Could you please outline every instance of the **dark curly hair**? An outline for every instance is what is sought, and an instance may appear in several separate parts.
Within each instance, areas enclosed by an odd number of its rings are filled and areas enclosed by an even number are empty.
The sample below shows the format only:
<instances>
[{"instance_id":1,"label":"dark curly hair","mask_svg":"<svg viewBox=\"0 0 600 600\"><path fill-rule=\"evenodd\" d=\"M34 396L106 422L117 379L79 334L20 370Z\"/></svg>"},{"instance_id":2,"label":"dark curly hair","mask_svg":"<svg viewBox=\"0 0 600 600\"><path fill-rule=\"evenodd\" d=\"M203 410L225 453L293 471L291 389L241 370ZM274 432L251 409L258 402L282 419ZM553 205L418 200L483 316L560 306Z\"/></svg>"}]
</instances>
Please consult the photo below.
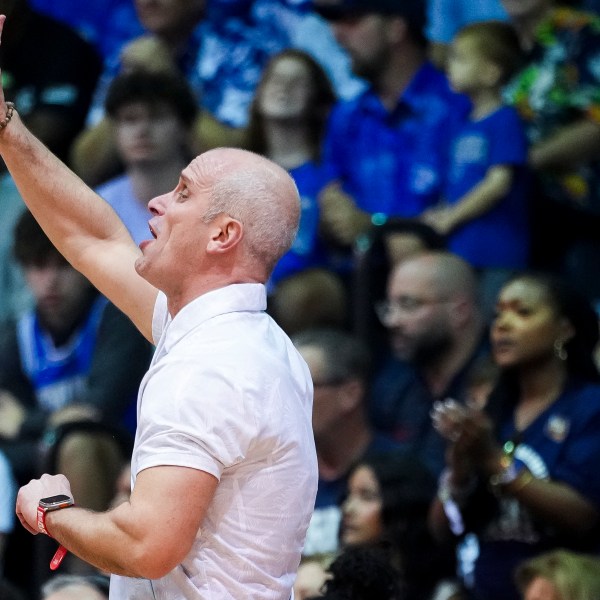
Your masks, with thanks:
<instances>
[{"instance_id":1,"label":"dark curly hair","mask_svg":"<svg viewBox=\"0 0 600 600\"><path fill-rule=\"evenodd\" d=\"M393 567L388 554L383 548L358 546L345 549L331 565L328 570L331 576L324 585L322 598L329 600L401 600L400 574Z\"/></svg>"},{"instance_id":2,"label":"dark curly hair","mask_svg":"<svg viewBox=\"0 0 600 600\"><path fill-rule=\"evenodd\" d=\"M508 280L505 286L517 281L530 282L542 290L549 304L554 310L558 318L565 318L571 325L575 334L563 345L568 355L565 363L569 379L585 382L600 382L600 374L594 360L594 352L599 340L598 317L588 299L564 279L551 273L531 271L526 271L515 275ZM497 383L490 395L486 410L497 425L505 420L512 412L519 397L519 388L517 374L514 369L507 369L500 373Z\"/></svg>"},{"instance_id":3,"label":"dark curly hair","mask_svg":"<svg viewBox=\"0 0 600 600\"><path fill-rule=\"evenodd\" d=\"M357 468L365 466L371 469L378 483L382 506L381 518L384 530L383 538L375 545L386 553L397 571L403 584L403 599L414 600L428 596L439 581L454 574L455 568L454 553L452 549L438 544L433 538L429 530L427 519L430 505L436 493L437 480L417 456L401 450L369 453L352 466L349 477Z\"/></svg>"}]
</instances>

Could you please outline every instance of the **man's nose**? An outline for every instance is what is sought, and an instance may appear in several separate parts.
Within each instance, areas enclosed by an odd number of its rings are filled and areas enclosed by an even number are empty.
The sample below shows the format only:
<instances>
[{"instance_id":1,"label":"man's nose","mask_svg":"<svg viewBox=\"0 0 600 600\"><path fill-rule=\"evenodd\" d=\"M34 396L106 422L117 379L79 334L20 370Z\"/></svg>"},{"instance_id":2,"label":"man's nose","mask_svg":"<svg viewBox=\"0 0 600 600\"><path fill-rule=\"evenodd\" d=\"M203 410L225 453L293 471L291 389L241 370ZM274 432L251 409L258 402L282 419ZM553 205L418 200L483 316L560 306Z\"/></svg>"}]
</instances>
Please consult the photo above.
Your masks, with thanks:
<instances>
[{"instance_id":1,"label":"man's nose","mask_svg":"<svg viewBox=\"0 0 600 600\"><path fill-rule=\"evenodd\" d=\"M507 311L502 311L497 314L493 322L492 327L502 330L506 329L510 327L512 323L512 318L511 314Z\"/></svg>"},{"instance_id":2,"label":"man's nose","mask_svg":"<svg viewBox=\"0 0 600 600\"><path fill-rule=\"evenodd\" d=\"M173 192L169 192L169 193L158 196L151 199L148 203L148 208L150 212L154 215L162 215L165 211L168 204L168 200Z\"/></svg>"}]
</instances>

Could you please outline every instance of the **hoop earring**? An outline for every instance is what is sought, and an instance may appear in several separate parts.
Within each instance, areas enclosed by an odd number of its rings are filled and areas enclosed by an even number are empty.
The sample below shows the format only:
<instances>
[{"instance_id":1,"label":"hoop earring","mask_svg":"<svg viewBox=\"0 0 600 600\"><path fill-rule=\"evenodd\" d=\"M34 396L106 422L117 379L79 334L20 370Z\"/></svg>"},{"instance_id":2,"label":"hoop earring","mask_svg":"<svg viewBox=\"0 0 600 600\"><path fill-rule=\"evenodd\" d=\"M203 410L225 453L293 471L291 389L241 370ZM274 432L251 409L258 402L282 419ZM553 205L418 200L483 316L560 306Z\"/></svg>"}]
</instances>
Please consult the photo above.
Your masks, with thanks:
<instances>
[{"instance_id":1,"label":"hoop earring","mask_svg":"<svg viewBox=\"0 0 600 600\"><path fill-rule=\"evenodd\" d=\"M566 361L568 357L568 353L564 346L565 342L564 340L558 339L554 343L554 351L555 355L558 359L562 361Z\"/></svg>"}]
</instances>

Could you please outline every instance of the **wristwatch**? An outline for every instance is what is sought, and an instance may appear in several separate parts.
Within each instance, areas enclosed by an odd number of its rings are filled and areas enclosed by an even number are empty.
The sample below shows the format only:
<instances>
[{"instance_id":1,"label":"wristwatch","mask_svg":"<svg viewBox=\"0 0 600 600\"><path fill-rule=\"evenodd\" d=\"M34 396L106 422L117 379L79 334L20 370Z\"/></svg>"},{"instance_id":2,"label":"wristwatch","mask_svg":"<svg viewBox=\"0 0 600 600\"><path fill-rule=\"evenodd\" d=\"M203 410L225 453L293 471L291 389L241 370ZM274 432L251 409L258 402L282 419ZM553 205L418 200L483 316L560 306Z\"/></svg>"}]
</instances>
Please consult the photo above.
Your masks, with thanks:
<instances>
[{"instance_id":1,"label":"wristwatch","mask_svg":"<svg viewBox=\"0 0 600 600\"><path fill-rule=\"evenodd\" d=\"M62 494L57 495L40 499L37 510L37 525L39 531L51 537L46 527L46 513L69 507L74 505L74 501L72 497Z\"/></svg>"}]
</instances>

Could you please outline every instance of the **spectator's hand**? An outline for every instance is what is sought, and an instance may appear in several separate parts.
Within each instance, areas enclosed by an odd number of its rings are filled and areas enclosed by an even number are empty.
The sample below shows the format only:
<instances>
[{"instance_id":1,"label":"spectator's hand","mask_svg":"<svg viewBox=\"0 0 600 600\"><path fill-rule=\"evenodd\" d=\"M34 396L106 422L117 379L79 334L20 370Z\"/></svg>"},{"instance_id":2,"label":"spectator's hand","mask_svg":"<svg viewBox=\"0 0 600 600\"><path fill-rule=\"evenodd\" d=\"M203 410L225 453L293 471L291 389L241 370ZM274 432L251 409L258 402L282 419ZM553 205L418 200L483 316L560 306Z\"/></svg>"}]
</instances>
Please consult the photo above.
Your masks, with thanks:
<instances>
[{"instance_id":1,"label":"spectator's hand","mask_svg":"<svg viewBox=\"0 0 600 600\"><path fill-rule=\"evenodd\" d=\"M144 35L129 42L123 49L120 56L121 64L121 70L124 72L139 71L145 71L153 73L168 72L177 72L178 70L170 50L166 44L156 36L148 35Z\"/></svg>"},{"instance_id":2,"label":"spectator's hand","mask_svg":"<svg viewBox=\"0 0 600 600\"><path fill-rule=\"evenodd\" d=\"M420 220L431 227L441 235L446 235L454 229L456 225L452 209L449 207L438 207L436 208L432 208L422 213Z\"/></svg>"},{"instance_id":3,"label":"spectator's hand","mask_svg":"<svg viewBox=\"0 0 600 600\"><path fill-rule=\"evenodd\" d=\"M330 576L318 560L307 560L299 566L296 579L294 583L294 597L297 600L307 600L321 595L321 589Z\"/></svg>"},{"instance_id":4,"label":"spectator's hand","mask_svg":"<svg viewBox=\"0 0 600 600\"><path fill-rule=\"evenodd\" d=\"M19 490L17 497L16 508L16 514L24 528L31 533L34 534L40 533L37 526L37 509L40 499L61 494L72 496L72 494L69 482L64 475L51 475L45 474L39 479L33 480Z\"/></svg>"},{"instance_id":5,"label":"spectator's hand","mask_svg":"<svg viewBox=\"0 0 600 600\"><path fill-rule=\"evenodd\" d=\"M0 437L7 439L12 439L16 438L26 417L26 410L21 404L13 395L6 391L0 391Z\"/></svg>"},{"instance_id":6,"label":"spectator's hand","mask_svg":"<svg viewBox=\"0 0 600 600\"><path fill-rule=\"evenodd\" d=\"M493 434L493 424L487 415L480 409L472 405L463 405L452 399L448 399L442 402L436 402L432 411L432 419L434 428L446 439L451 442L447 452L448 467L462 473L470 465L483 469L498 456L499 450Z\"/></svg>"},{"instance_id":7,"label":"spectator's hand","mask_svg":"<svg viewBox=\"0 0 600 600\"><path fill-rule=\"evenodd\" d=\"M321 224L326 235L341 245L350 246L354 243L358 235L368 230L371 225L370 215L358 209L350 196L342 191L341 186L337 181L326 186L319 195L319 199L321 211Z\"/></svg>"},{"instance_id":8,"label":"spectator's hand","mask_svg":"<svg viewBox=\"0 0 600 600\"><path fill-rule=\"evenodd\" d=\"M100 412L98 409L90 405L80 404L77 404L69 406L52 413L48 421L48 427L55 428L67 423L82 421L99 421L101 417Z\"/></svg>"}]
</instances>

